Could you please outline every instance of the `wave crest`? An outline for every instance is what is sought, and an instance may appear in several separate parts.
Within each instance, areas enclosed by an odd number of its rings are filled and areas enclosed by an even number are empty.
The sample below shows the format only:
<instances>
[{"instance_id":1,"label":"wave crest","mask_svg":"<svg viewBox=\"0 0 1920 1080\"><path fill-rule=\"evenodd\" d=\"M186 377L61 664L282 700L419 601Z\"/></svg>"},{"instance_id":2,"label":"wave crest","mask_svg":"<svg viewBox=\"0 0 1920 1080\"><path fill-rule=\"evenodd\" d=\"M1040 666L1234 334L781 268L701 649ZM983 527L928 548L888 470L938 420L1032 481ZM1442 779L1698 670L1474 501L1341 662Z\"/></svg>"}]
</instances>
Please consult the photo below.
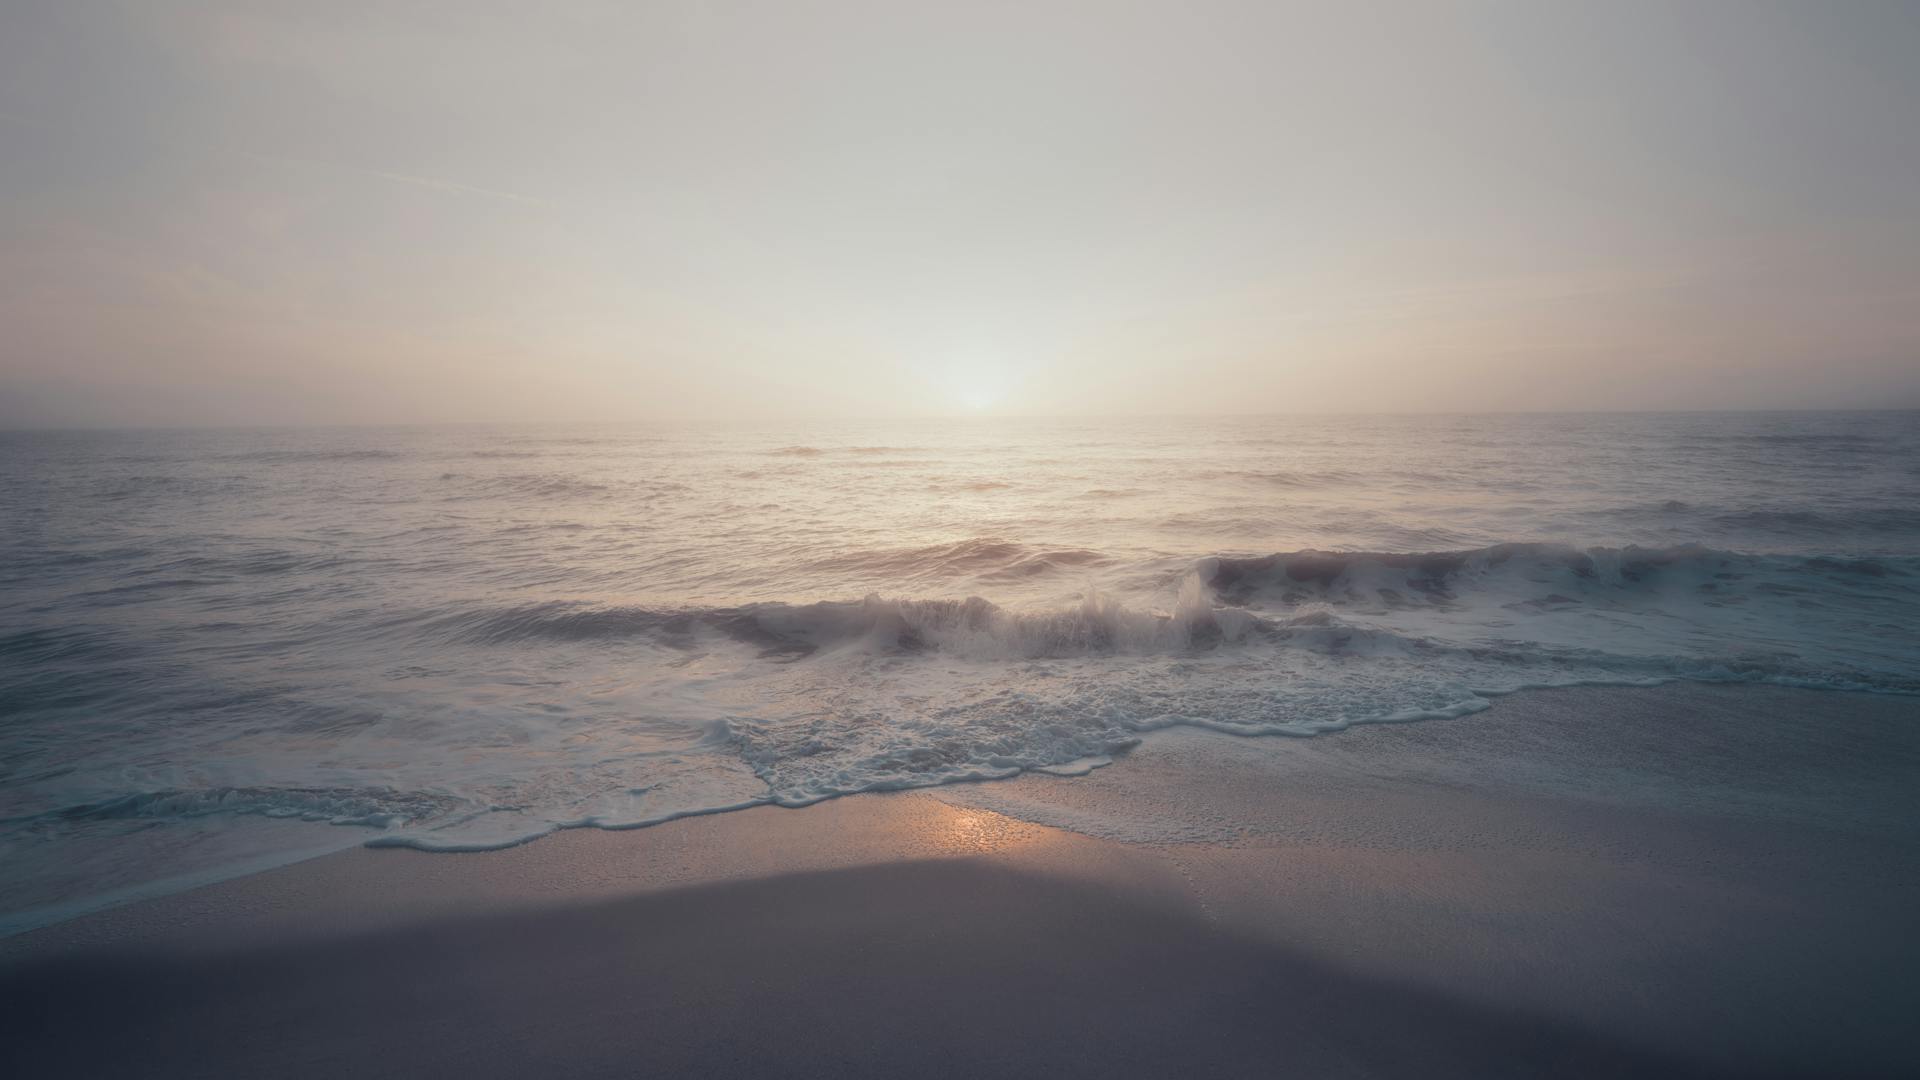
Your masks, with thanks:
<instances>
[{"instance_id":1,"label":"wave crest","mask_svg":"<svg viewBox=\"0 0 1920 1080\"><path fill-rule=\"evenodd\" d=\"M1475 549L1419 553L1298 551L1251 558L1220 557L1201 560L1195 571L1223 601L1241 604L1324 602L1397 606L1414 603L1445 604L1471 592L1546 592L1534 598L1545 602L1559 595L1558 585L1579 593L1665 590L1684 585L1703 593L1730 590L1743 583L1753 588L1778 588L1780 578L1829 577L1838 588L1852 577L1907 578L1920 569L1920 560L1905 558L1758 556L1691 545L1662 548L1577 548L1554 544L1510 543Z\"/></svg>"},{"instance_id":2,"label":"wave crest","mask_svg":"<svg viewBox=\"0 0 1920 1080\"><path fill-rule=\"evenodd\" d=\"M895 653L942 653L978 659L1035 659L1204 649L1243 640L1268 624L1244 612L1214 607L1197 580L1192 579L1169 611L1139 610L1092 590L1077 606L1056 610L1014 611L976 596L958 600L888 599L875 595L856 601L826 601L807 604L762 603L737 607L676 610L555 603L444 617L435 622L465 643L495 645L541 640L568 643L641 639L670 648L688 649L716 637L757 648L763 658L792 660L846 648Z\"/></svg>"}]
</instances>

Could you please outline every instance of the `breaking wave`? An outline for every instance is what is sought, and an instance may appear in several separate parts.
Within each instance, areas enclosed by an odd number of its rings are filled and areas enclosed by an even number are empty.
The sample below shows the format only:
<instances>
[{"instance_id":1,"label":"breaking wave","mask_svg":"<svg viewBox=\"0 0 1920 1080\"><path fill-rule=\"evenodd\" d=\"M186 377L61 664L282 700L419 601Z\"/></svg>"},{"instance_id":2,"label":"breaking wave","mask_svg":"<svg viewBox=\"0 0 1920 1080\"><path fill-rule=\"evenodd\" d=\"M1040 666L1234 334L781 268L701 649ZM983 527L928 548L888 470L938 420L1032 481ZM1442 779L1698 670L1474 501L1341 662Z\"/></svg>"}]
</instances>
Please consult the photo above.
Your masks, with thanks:
<instances>
[{"instance_id":1,"label":"breaking wave","mask_svg":"<svg viewBox=\"0 0 1920 1080\"><path fill-rule=\"evenodd\" d=\"M1308 596L1359 603L1424 598L1429 602L1445 601L1473 588L1487 589L1504 577L1510 587L1555 583L1589 594L1621 596L1624 590L1657 591L1682 583L1707 593L1804 580L1795 575L1831 576L1835 585L1860 576L1905 580L1920 576L1920 558L1751 555L1690 545L1662 548L1576 548L1560 545L1517 543L1467 550L1418 553L1301 551L1254 558L1218 558L1203 561L1197 571L1225 597L1242 601L1265 595L1295 602ZM1896 585L1902 592L1913 593L1912 587Z\"/></svg>"},{"instance_id":2,"label":"breaking wave","mask_svg":"<svg viewBox=\"0 0 1920 1080\"><path fill-rule=\"evenodd\" d=\"M1219 649L1305 649L1330 655L1438 658L1450 653L1480 661L1551 664L1572 662L1633 677L1739 677L1905 691L1920 674L1887 635L1920 634L1920 559L1759 556L1696 547L1580 549L1544 544L1509 544L1469 550L1419 553L1310 551L1199 560L1182 573L1164 604L1144 607L1089 588L1077 604L1062 608L1011 608L977 596L925 599L883 597L803 603L769 602L717 608L662 608L558 602L437 614L428 620L435 630L464 645L644 642L685 652L724 642L751 647L763 659L790 662L843 651L899 656L938 654L976 661L1191 655ZM1002 541L984 540L878 555L888 573L908 577L907 563L937 576L990 568L987 578L1102 563L1107 558L1093 552L1036 552Z\"/></svg>"},{"instance_id":3,"label":"breaking wave","mask_svg":"<svg viewBox=\"0 0 1920 1080\"><path fill-rule=\"evenodd\" d=\"M1187 565L1163 605L1128 604L1090 590L1076 606L1018 609L978 598L921 600L888 598L671 610L586 604L543 604L441 617L436 629L482 649L589 643L631 657L633 647L656 647L705 658L743 647L747 660L717 664L739 691L734 708L701 722L700 746L743 774L672 797L652 790L645 806L558 813L541 828L629 826L760 802L793 807L845 794L1001 778L1036 769L1071 774L1100 766L1160 728L1191 725L1238 736L1310 736L1361 724L1460 716L1487 707L1492 697L1528 688L1585 684L1650 685L1678 679L1920 694L1920 670L1903 643L1920 631L1916 560L1755 556L1703 548L1623 549L1514 544L1447 552L1294 552L1258 557L1212 557ZM429 826L382 837L381 843L463 848L479 844L466 817L455 827ZM809 703L798 712L777 706L790 698Z\"/></svg>"},{"instance_id":4,"label":"breaking wave","mask_svg":"<svg viewBox=\"0 0 1920 1080\"><path fill-rule=\"evenodd\" d=\"M721 638L756 647L765 658L798 658L849 647L888 653L944 653L979 659L1032 659L1178 651L1238 640L1266 623L1240 612L1212 609L1191 591L1173 613L1136 610L1093 592L1077 607L1057 611L1015 612L978 597L956 600L867 599L803 604L765 603L732 608L681 610L550 604L438 619L462 643L504 645L527 641L586 642L644 638L673 648L695 648L703 638Z\"/></svg>"}]
</instances>

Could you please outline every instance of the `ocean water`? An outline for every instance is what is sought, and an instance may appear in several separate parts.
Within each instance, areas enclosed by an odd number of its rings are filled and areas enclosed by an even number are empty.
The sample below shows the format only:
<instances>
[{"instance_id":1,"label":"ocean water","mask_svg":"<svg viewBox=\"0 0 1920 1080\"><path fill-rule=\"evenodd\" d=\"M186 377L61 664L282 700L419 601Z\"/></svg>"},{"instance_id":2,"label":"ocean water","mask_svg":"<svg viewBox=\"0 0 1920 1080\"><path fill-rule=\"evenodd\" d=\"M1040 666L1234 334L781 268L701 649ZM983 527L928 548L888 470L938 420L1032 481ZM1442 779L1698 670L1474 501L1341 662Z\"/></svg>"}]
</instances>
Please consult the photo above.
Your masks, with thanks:
<instances>
[{"instance_id":1,"label":"ocean water","mask_svg":"<svg viewBox=\"0 0 1920 1080\"><path fill-rule=\"evenodd\" d=\"M1100 767L1158 729L1189 725L1241 737L1319 735L1359 723L1460 716L1529 686L1747 680L1881 694L1920 694L1920 413L1295 417L1125 420L962 420L762 426L526 426L383 429L0 433L0 931L21 929L108 902L362 842L462 851L523 842L563 827L625 828L759 804L798 806L842 794Z\"/></svg>"}]
</instances>

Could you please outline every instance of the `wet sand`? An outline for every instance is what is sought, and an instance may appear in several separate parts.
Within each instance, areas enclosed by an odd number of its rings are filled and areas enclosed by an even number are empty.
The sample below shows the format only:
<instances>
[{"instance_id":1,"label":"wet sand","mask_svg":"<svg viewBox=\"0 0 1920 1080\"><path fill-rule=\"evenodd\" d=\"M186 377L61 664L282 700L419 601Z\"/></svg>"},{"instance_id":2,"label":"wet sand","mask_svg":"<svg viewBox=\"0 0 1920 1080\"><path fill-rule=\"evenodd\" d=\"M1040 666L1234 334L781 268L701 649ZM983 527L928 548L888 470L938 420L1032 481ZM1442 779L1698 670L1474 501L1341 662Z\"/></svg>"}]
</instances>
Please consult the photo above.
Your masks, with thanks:
<instances>
[{"instance_id":1,"label":"wet sand","mask_svg":"<svg viewBox=\"0 0 1920 1080\"><path fill-rule=\"evenodd\" d=\"M1044 777L689 819L631 833L569 832L504 852L455 856L358 849L0 939L0 1072L13 1076L1284 1075L1315 1076L1914 1075L1920 1051L1910 1018L1920 1002L1920 706L1914 700L1736 686L1525 693L1463 720L1365 728L1311 740L1246 740L1173 731L1087 778Z\"/></svg>"}]
</instances>

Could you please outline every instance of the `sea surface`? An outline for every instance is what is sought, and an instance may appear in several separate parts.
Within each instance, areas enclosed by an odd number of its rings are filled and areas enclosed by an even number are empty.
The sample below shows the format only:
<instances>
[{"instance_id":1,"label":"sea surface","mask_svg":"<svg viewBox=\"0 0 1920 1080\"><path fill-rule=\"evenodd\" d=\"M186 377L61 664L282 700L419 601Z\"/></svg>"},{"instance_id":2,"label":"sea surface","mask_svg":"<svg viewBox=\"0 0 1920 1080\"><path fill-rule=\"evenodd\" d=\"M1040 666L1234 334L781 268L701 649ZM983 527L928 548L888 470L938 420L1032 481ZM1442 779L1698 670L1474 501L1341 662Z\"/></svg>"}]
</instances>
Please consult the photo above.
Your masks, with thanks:
<instances>
[{"instance_id":1,"label":"sea surface","mask_svg":"<svg viewBox=\"0 0 1920 1080\"><path fill-rule=\"evenodd\" d=\"M1462 716L1525 687L1736 680L1907 696L1920 693L1920 413L1286 417L1110 420L967 419L767 426L558 426L0 433L0 933L110 903L361 843L457 851L511 845L568 827L626 828L760 804L799 806L842 794L1098 768L1157 730L1182 725L1243 737L1324 735L1354 724Z\"/></svg>"}]
</instances>

